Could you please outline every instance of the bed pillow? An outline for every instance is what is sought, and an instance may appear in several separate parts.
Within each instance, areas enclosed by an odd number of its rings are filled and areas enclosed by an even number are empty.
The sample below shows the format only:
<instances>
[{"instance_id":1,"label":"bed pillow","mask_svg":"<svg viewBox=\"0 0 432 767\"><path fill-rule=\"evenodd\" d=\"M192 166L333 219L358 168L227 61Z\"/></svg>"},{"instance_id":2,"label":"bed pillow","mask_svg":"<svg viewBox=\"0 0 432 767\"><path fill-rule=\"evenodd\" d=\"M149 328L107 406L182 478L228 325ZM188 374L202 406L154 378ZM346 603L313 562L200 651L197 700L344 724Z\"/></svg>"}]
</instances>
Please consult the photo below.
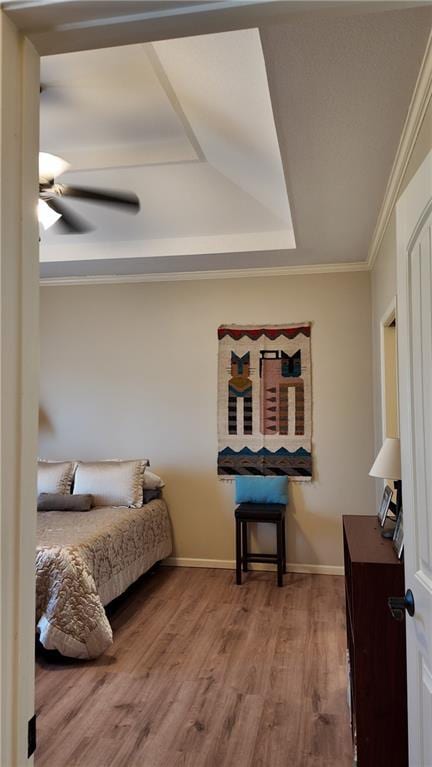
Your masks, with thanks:
<instances>
[{"instance_id":1,"label":"bed pillow","mask_svg":"<svg viewBox=\"0 0 432 767\"><path fill-rule=\"evenodd\" d=\"M42 493L69 494L76 466L76 461L51 461L39 460L38 465L37 486L38 496Z\"/></svg>"},{"instance_id":2,"label":"bed pillow","mask_svg":"<svg viewBox=\"0 0 432 767\"><path fill-rule=\"evenodd\" d=\"M235 503L258 503L281 504L286 505L288 501L287 488L287 477L260 476L262 477L241 475L236 477L236 486Z\"/></svg>"},{"instance_id":3,"label":"bed pillow","mask_svg":"<svg viewBox=\"0 0 432 767\"><path fill-rule=\"evenodd\" d=\"M93 499L91 495L87 494L68 494L42 493L38 496L37 511L68 511L85 512L90 510L93 504Z\"/></svg>"},{"instance_id":4,"label":"bed pillow","mask_svg":"<svg viewBox=\"0 0 432 767\"><path fill-rule=\"evenodd\" d=\"M146 488L144 486L143 493L143 503L144 505L154 500L161 498L162 494L161 488L156 488L152 489Z\"/></svg>"},{"instance_id":5,"label":"bed pillow","mask_svg":"<svg viewBox=\"0 0 432 767\"><path fill-rule=\"evenodd\" d=\"M98 507L104 506L139 508L143 506L143 478L147 460L117 460L115 461L85 462L79 462L75 473L74 494L92 494L94 505Z\"/></svg>"},{"instance_id":6,"label":"bed pillow","mask_svg":"<svg viewBox=\"0 0 432 767\"><path fill-rule=\"evenodd\" d=\"M145 470L143 484L144 489L155 490L153 489L161 488L165 486L165 484L161 478L161 477L151 471Z\"/></svg>"}]
</instances>

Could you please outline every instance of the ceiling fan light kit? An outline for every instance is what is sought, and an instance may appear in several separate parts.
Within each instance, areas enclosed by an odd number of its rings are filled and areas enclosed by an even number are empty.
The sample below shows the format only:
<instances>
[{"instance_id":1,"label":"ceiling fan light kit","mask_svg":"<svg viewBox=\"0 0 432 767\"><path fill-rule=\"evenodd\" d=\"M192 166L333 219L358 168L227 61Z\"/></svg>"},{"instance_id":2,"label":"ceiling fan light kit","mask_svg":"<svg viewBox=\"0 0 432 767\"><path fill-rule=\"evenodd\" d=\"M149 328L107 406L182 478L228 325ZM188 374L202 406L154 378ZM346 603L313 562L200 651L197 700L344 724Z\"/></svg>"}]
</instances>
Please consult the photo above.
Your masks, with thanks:
<instances>
[{"instance_id":1,"label":"ceiling fan light kit","mask_svg":"<svg viewBox=\"0 0 432 767\"><path fill-rule=\"evenodd\" d=\"M55 212L43 199L39 199L38 204L37 213L39 222L42 226L45 231L57 222L61 218L61 214Z\"/></svg>"},{"instance_id":2,"label":"ceiling fan light kit","mask_svg":"<svg viewBox=\"0 0 432 767\"><path fill-rule=\"evenodd\" d=\"M137 195L131 192L72 186L55 182L57 178L71 167L63 158L44 152L39 152L39 192L38 219L44 230L56 224L59 232L71 234L79 234L90 231L94 228L71 209L64 199L68 197L87 202L112 206L125 212L136 214L140 211L140 203Z\"/></svg>"},{"instance_id":3,"label":"ceiling fan light kit","mask_svg":"<svg viewBox=\"0 0 432 767\"><path fill-rule=\"evenodd\" d=\"M70 166L63 158L44 152L39 152L39 184L45 183L48 184L68 170Z\"/></svg>"}]
</instances>

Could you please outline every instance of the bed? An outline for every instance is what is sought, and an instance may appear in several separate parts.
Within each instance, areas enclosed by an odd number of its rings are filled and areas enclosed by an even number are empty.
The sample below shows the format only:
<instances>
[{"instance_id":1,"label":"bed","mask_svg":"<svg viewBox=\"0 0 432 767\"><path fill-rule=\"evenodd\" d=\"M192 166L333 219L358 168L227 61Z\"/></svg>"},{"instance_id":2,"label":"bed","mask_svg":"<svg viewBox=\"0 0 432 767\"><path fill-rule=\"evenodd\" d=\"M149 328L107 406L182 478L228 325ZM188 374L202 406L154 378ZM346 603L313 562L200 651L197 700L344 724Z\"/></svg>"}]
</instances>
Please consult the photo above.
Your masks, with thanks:
<instances>
[{"instance_id":1,"label":"bed","mask_svg":"<svg viewBox=\"0 0 432 767\"><path fill-rule=\"evenodd\" d=\"M62 655L83 659L97 658L112 644L112 631L104 607L123 592L140 576L172 552L171 531L167 508L164 500L160 498L149 502L141 508L102 507L83 512L50 511L37 513L38 530L36 564L36 623L40 641L45 648L58 650Z\"/></svg>"}]
</instances>

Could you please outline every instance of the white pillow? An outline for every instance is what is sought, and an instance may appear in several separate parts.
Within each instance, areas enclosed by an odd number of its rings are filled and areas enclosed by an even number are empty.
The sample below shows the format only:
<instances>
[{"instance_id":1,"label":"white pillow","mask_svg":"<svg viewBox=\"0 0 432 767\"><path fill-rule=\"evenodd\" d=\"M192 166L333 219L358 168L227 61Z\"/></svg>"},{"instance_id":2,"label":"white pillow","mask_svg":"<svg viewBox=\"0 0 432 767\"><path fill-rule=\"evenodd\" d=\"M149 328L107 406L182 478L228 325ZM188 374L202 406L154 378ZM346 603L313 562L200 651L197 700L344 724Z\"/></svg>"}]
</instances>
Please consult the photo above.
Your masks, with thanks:
<instances>
[{"instance_id":1,"label":"white pillow","mask_svg":"<svg viewBox=\"0 0 432 767\"><path fill-rule=\"evenodd\" d=\"M143 504L143 478L147 460L114 460L112 461L88 462L79 462L75 473L74 494L92 494L94 506L102 506L140 508Z\"/></svg>"},{"instance_id":2,"label":"white pillow","mask_svg":"<svg viewBox=\"0 0 432 767\"><path fill-rule=\"evenodd\" d=\"M38 460L37 490L38 495L42 493L69 494L76 466L76 462L72 461L52 461Z\"/></svg>"},{"instance_id":3,"label":"white pillow","mask_svg":"<svg viewBox=\"0 0 432 767\"><path fill-rule=\"evenodd\" d=\"M144 489L156 489L161 488L165 486L165 484L161 478L161 477L156 474L146 470L144 474L144 478L143 485Z\"/></svg>"}]
</instances>

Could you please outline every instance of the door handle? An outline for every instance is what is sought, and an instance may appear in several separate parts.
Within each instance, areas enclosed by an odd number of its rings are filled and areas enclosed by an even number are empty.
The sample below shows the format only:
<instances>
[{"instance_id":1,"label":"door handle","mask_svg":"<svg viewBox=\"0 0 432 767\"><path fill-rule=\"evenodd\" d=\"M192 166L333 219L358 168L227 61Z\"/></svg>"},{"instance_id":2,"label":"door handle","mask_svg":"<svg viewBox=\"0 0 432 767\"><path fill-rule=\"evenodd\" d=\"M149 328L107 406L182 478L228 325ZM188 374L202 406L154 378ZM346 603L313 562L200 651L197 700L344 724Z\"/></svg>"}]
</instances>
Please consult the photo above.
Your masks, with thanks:
<instances>
[{"instance_id":1,"label":"door handle","mask_svg":"<svg viewBox=\"0 0 432 767\"><path fill-rule=\"evenodd\" d=\"M388 605L393 618L398 621L402 621L404 617L404 610L406 610L410 617L413 617L415 612L415 606L414 597L411 589L408 589L404 597L388 597Z\"/></svg>"}]
</instances>

